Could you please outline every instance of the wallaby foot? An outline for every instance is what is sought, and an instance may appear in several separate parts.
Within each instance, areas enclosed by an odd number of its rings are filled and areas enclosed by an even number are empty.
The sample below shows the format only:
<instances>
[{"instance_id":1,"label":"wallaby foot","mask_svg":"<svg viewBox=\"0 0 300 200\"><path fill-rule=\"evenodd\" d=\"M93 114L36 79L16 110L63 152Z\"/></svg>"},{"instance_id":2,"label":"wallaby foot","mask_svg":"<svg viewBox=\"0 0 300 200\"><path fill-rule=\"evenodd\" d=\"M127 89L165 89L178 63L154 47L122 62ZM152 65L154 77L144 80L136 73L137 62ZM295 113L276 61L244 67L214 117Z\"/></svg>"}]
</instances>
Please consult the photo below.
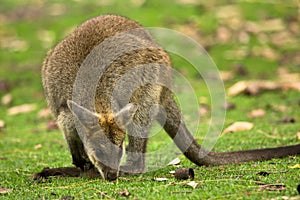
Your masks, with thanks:
<instances>
[{"instance_id":1,"label":"wallaby foot","mask_svg":"<svg viewBox=\"0 0 300 200\"><path fill-rule=\"evenodd\" d=\"M101 177L101 176L96 168L91 168L83 170L80 169L82 168L76 167L67 167L53 168L45 167L41 172L37 173L36 173L31 176L32 180L39 181L44 180L42 179L47 179L52 176L55 177L83 177L85 176L91 178L97 178Z\"/></svg>"}]
</instances>

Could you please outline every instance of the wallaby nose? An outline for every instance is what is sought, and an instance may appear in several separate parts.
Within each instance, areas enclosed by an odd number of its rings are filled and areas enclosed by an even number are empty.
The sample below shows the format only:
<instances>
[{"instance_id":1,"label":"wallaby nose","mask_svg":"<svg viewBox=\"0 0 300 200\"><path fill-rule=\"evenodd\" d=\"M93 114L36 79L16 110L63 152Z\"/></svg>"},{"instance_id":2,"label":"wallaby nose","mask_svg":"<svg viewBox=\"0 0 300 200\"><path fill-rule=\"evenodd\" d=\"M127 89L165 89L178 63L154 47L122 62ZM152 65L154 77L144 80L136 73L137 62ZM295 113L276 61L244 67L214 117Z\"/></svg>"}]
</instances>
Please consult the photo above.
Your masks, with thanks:
<instances>
[{"instance_id":1,"label":"wallaby nose","mask_svg":"<svg viewBox=\"0 0 300 200\"><path fill-rule=\"evenodd\" d=\"M112 181L117 179L118 177L116 172L109 172L107 175L107 180Z\"/></svg>"}]
</instances>

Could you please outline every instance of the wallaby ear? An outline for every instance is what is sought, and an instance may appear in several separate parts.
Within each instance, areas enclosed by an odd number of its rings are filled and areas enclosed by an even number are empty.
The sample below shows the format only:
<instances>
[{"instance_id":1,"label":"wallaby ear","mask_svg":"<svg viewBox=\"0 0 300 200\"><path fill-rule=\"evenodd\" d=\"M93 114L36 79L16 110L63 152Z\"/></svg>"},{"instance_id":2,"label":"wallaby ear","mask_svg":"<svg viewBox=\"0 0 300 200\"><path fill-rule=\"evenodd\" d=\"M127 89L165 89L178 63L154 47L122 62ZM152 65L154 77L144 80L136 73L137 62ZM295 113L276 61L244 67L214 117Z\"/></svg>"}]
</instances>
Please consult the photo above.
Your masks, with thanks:
<instances>
[{"instance_id":1,"label":"wallaby ear","mask_svg":"<svg viewBox=\"0 0 300 200\"><path fill-rule=\"evenodd\" d=\"M98 124L99 122L100 115L89 110L79 105L73 101L72 100L68 100L67 103L68 106L74 116L79 120L81 124L87 128L90 128Z\"/></svg>"},{"instance_id":2,"label":"wallaby ear","mask_svg":"<svg viewBox=\"0 0 300 200\"><path fill-rule=\"evenodd\" d=\"M118 112L115 116L115 120L119 126L125 126L127 125L132 121L133 117L137 110L137 106L131 103L128 104Z\"/></svg>"}]
</instances>

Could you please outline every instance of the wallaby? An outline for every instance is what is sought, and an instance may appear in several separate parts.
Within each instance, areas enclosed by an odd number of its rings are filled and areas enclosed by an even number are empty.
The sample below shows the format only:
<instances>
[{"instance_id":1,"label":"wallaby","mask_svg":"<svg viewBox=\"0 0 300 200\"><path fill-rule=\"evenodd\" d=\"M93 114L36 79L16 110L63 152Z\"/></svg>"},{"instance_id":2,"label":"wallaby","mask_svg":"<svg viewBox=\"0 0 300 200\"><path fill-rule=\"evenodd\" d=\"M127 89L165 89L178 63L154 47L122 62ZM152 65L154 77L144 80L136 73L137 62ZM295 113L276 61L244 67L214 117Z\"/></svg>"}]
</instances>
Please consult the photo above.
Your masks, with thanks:
<instances>
[{"instance_id":1,"label":"wallaby","mask_svg":"<svg viewBox=\"0 0 300 200\"><path fill-rule=\"evenodd\" d=\"M145 156L147 139L152 122L156 119L188 159L198 165L218 165L231 164L252 161L259 161L291 155L300 154L300 145L288 146L275 148L251 150L224 153L208 152L198 144L183 122L181 113L174 99L174 95L167 85L172 82L171 63L169 56L154 40L149 33L136 22L121 16L113 15L103 15L86 21L78 27L52 50L48 53L42 68L42 80L48 105L65 137L72 156L73 163L77 168L76 174L94 169L105 179L114 180L118 178L120 171L126 173L143 173L145 169ZM95 97L85 91L81 91L82 102L76 102L73 98L74 86L78 73L89 54L98 46L107 42L103 47L98 49L98 53L103 54L107 51L115 53L119 51L125 52L116 58L105 68L97 83L95 90ZM130 98L125 101L123 97L129 91L118 90L117 98L111 102L114 95L114 91L122 77L135 68L140 67L138 72L130 73L129 79L126 79L127 89L137 85L141 87L131 90ZM126 134L126 127L128 134L127 160L125 165L120 167L120 162L124 152L123 144ZM89 108L85 108L83 100L93 96L95 113ZM163 84L148 83L150 79L160 80ZM159 104L163 111L153 112L153 108ZM83 129L81 133L75 128L78 121ZM128 49L128 42L135 45L133 49ZM137 34L131 34L135 29ZM47 176L41 172L40 176ZM126 32L130 34L121 34Z\"/></svg>"}]
</instances>

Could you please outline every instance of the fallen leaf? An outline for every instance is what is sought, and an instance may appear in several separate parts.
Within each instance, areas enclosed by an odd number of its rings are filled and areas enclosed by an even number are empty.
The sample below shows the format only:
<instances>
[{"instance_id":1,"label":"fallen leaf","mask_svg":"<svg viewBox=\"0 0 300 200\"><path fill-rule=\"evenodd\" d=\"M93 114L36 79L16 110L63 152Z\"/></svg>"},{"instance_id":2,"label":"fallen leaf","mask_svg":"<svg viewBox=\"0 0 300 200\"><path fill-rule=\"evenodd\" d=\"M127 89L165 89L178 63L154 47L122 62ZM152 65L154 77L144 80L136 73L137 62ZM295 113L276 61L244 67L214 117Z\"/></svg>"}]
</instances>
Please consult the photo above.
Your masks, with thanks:
<instances>
[{"instance_id":1,"label":"fallen leaf","mask_svg":"<svg viewBox=\"0 0 300 200\"><path fill-rule=\"evenodd\" d=\"M8 193L12 191L12 189L4 188L5 187L0 187L0 194L4 194Z\"/></svg>"},{"instance_id":2,"label":"fallen leaf","mask_svg":"<svg viewBox=\"0 0 300 200\"><path fill-rule=\"evenodd\" d=\"M295 164L297 165L289 166L289 168L295 169L297 169L295 168L300 169L300 164Z\"/></svg>"},{"instance_id":3,"label":"fallen leaf","mask_svg":"<svg viewBox=\"0 0 300 200\"><path fill-rule=\"evenodd\" d=\"M176 3L186 5L188 4L193 5L198 5L199 3L199 1L197 0L176 0Z\"/></svg>"},{"instance_id":4,"label":"fallen leaf","mask_svg":"<svg viewBox=\"0 0 300 200\"><path fill-rule=\"evenodd\" d=\"M259 191L265 191L263 190L272 191L281 191L285 190L285 185L283 184L268 184L266 185L260 185L258 188Z\"/></svg>"},{"instance_id":5,"label":"fallen leaf","mask_svg":"<svg viewBox=\"0 0 300 200\"><path fill-rule=\"evenodd\" d=\"M236 107L237 106L233 103L227 102L222 106L223 109L228 110L234 110Z\"/></svg>"},{"instance_id":6,"label":"fallen leaf","mask_svg":"<svg viewBox=\"0 0 300 200\"><path fill-rule=\"evenodd\" d=\"M4 95L1 100L1 103L6 106L10 104L11 104L12 100L12 96L9 92L9 94Z\"/></svg>"},{"instance_id":7,"label":"fallen leaf","mask_svg":"<svg viewBox=\"0 0 300 200\"><path fill-rule=\"evenodd\" d=\"M220 76L223 81L227 81L233 79L234 78L234 74L230 71L220 71Z\"/></svg>"},{"instance_id":8,"label":"fallen leaf","mask_svg":"<svg viewBox=\"0 0 300 200\"><path fill-rule=\"evenodd\" d=\"M0 80L0 92L8 92L9 91L11 87L10 83L6 80Z\"/></svg>"},{"instance_id":9,"label":"fallen leaf","mask_svg":"<svg viewBox=\"0 0 300 200\"><path fill-rule=\"evenodd\" d=\"M227 92L229 96L234 96L242 93L250 95L256 95L262 92L262 91L273 90L283 89L287 87L286 84L279 83L271 81L259 80L257 81L240 81L236 83L228 89L228 92Z\"/></svg>"},{"instance_id":10,"label":"fallen leaf","mask_svg":"<svg viewBox=\"0 0 300 200\"><path fill-rule=\"evenodd\" d=\"M27 113L32 111L36 109L36 105L34 104L25 104L21 105L9 108L8 111L8 115L14 115L22 113Z\"/></svg>"},{"instance_id":11,"label":"fallen leaf","mask_svg":"<svg viewBox=\"0 0 300 200\"><path fill-rule=\"evenodd\" d=\"M0 129L5 128L5 126L6 126L4 121L2 120L0 120Z\"/></svg>"},{"instance_id":12,"label":"fallen leaf","mask_svg":"<svg viewBox=\"0 0 300 200\"><path fill-rule=\"evenodd\" d=\"M126 188L124 188L119 194L121 195L119 196L125 197L129 197L130 195L130 194Z\"/></svg>"},{"instance_id":13,"label":"fallen leaf","mask_svg":"<svg viewBox=\"0 0 300 200\"><path fill-rule=\"evenodd\" d=\"M167 178L162 178L154 177L154 180L157 181L162 182L163 181L167 181L169 179Z\"/></svg>"},{"instance_id":14,"label":"fallen leaf","mask_svg":"<svg viewBox=\"0 0 300 200\"><path fill-rule=\"evenodd\" d=\"M247 115L249 119L250 118L255 118L264 117L266 113L265 110L261 109L257 109L253 110Z\"/></svg>"},{"instance_id":15,"label":"fallen leaf","mask_svg":"<svg viewBox=\"0 0 300 200\"><path fill-rule=\"evenodd\" d=\"M300 91L300 82L294 82L292 83L285 83L282 87L283 89L288 90L288 89L293 90Z\"/></svg>"},{"instance_id":16,"label":"fallen leaf","mask_svg":"<svg viewBox=\"0 0 300 200\"><path fill-rule=\"evenodd\" d=\"M283 19L278 18L276 19L271 19L258 22L255 22L251 21L246 22L246 26L245 27L248 32L254 33L256 34L262 32L271 32L282 31L286 29L284 24L282 20Z\"/></svg>"},{"instance_id":17,"label":"fallen leaf","mask_svg":"<svg viewBox=\"0 0 300 200\"><path fill-rule=\"evenodd\" d=\"M300 139L300 131L298 132L297 132L296 136L298 139L299 141Z\"/></svg>"},{"instance_id":18,"label":"fallen leaf","mask_svg":"<svg viewBox=\"0 0 300 200\"><path fill-rule=\"evenodd\" d=\"M279 53L277 52L272 48L268 47L254 46L252 49L252 55L255 56L260 57L260 56L272 61L280 60L279 59Z\"/></svg>"},{"instance_id":19,"label":"fallen leaf","mask_svg":"<svg viewBox=\"0 0 300 200\"><path fill-rule=\"evenodd\" d=\"M168 165L177 165L181 162L179 158L175 158L175 159L168 163Z\"/></svg>"},{"instance_id":20,"label":"fallen leaf","mask_svg":"<svg viewBox=\"0 0 300 200\"><path fill-rule=\"evenodd\" d=\"M236 122L232 124L223 131L223 134L230 132L236 132L240 131L251 130L253 127L254 126L253 123L241 121L240 122Z\"/></svg>"},{"instance_id":21,"label":"fallen leaf","mask_svg":"<svg viewBox=\"0 0 300 200\"><path fill-rule=\"evenodd\" d=\"M278 83L270 81L260 80L262 81L256 81L248 82L246 89L244 92L249 95L256 95L262 92L262 91L271 90L277 90L281 88L281 85Z\"/></svg>"},{"instance_id":22,"label":"fallen leaf","mask_svg":"<svg viewBox=\"0 0 300 200\"><path fill-rule=\"evenodd\" d=\"M286 106L282 105L272 105L272 109L275 109L273 110L283 112L287 111L288 108Z\"/></svg>"},{"instance_id":23,"label":"fallen leaf","mask_svg":"<svg viewBox=\"0 0 300 200\"><path fill-rule=\"evenodd\" d=\"M247 82L245 81L240 81L236 83L228 89L228 95L230 96L234 96L244 92L246 90L247 86Z\"/></svg>"},{"instance_id":24,"label":"fallen leaf","mask_svg":"<svg viewBox=\"0 0 300 200\"><path fill-rule=\"evenodd\" d=\"M248 49L247 49L243 47L238 48L240 49L228 50L224 51L224 58L228 59L232 59L243 60L248 54Z\"/></svg>"},{"instance_id":25,"label":"fallen leaf","mask_svg":"<svg viewBox=\"0 0 300 200\"><path fill-rule=\"evenodd\" d=\"M238 36L238 39L240 43L244 44L248 44L250 40L250 38L249 34L245 31L241 31Z\"/></svg>"},{"instance_id":26,"label":"fallen leaf","mask_svg":"<svg viewBox=\"0 0 300 200\"><path fill-rule=\"evenodd\" d=\"M44 108L39 111L37 116L39 119L43 118L47 118L51 116L51 112L49 108L47 107L48 108Z\"/></svg>"},{"instance_id":27,"label":"fallen leaf","mask_svg":"<svg viewBox=\"0 0 300 200\"><path fill-rule=\"evenodd\" d=\"M199 117L200 116L204 116L210 111L210 107L209 106L205 104L201 104L198 110Z\"/></svg>"},{"instance_id":28,"label":"fallen leaf","mask_svg":"<svg viewBox=\"0 0 300 200\"><path fill-rule=\"evenodd\" d=\"M241 12L238 6L234 5L227 5L225 6L217 7L216 10L217 18L221 19L228 18L240 18L241 14Z\"/></svg>"},{"instance_id":29,"label":"fallen leaf","mask_svg":"<svg viewBox=\"0 0 300 200\"><path fill-rule=\"evenodd\" d=\"M67 9L66 5L65 5L61 3L54 3L47 7L48 9L48 13L53 16L58 16L64 14L67 10Z\"/></svg>"},{"instance_id":30,"label":"fallen leaf","mask_svg":"<svg viewBox=\"0 0 300 200\"><path fill-rule=\"evenodd\" d=\"M48 122L46 128L47 131L56 130L58 129L58 126L55 120L52 120Z\"/></svg>"},{"instance_id":31,"label":"fallen leaf","mask_svg":"<svg viewBox=\"0 0 300 200\"><path fill-rule=\"evenodd\" d=\"M35 151L36 150L42 148L42 144L38 144L34 146Z\"/></svg>"},{"instance_id":32,"label":"fallen leaf","mask_svg":"<svg viewBox=\"0 0 300 200\"><path fill-rule=\"evenodd\" d=\"M61 200L71 200L75 199L74 196L65 196L60 199Z\"/></svg>"},{"instance_id":33,"label":"fallen leaf","mask_svg":"<svg viewBox=\"0 0 300 200\"><path fill-rule=\"evenodd\" d=\"M197 186L199 184L194 181L190 181L192 182L187 183L187 185L191 186L194 190Z\"/></svg>"},{"instance_id":34,"label":"fallen leaf","mask_svg":"<svg viewBox=\"0 0 300 200\"><path fill-rule=\"evenodd\" d=\"M232 36L232 32L226 27L224 26L222 26L217 29L217 34L216 38L218 42L223 43L227 43L230 39L231 41Z\"/></svg>"}]
</instances>

